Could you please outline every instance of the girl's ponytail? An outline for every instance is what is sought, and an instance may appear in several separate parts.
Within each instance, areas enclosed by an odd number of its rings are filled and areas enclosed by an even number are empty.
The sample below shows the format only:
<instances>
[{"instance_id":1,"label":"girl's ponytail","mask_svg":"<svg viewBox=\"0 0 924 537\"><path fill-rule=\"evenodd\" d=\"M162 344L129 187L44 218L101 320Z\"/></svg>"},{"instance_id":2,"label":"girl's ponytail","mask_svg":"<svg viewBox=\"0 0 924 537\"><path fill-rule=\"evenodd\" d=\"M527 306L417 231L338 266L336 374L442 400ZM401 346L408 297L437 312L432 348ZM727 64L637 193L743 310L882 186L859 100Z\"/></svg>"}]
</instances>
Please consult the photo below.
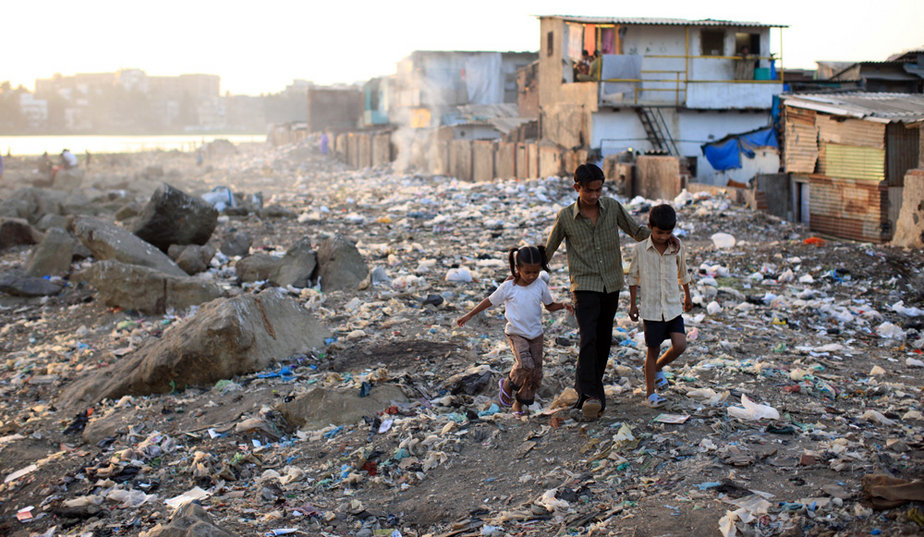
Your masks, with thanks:
<instances>
[{"instance_id":1,"label":"girl's ponytail","mask_svg":"<svg viewBox=\"0 0 924 537\"><path fill-rule=\"evenodd\" d=\"M508 258L511 274L515 283L518 279L518 273L516 269L516 259L518 256L518 252L516 248L510 248L508 252Z\"/></svg>"}]
</instances>

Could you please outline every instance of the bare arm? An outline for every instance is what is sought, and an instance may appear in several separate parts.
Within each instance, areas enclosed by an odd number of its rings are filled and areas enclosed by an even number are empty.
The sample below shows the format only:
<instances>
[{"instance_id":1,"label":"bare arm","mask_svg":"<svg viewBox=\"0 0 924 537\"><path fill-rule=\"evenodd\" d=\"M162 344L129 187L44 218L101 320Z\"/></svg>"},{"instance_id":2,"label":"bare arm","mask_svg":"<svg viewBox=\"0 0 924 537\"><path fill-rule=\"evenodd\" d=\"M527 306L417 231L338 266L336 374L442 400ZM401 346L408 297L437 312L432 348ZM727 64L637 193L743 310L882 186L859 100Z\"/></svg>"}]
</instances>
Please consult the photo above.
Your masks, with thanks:
<instances>
[{"instance_id":1,"label":"bare arm","mask_svg":"<svg viewBox=\"0 0 924 537\"><path fill-rule=\"evenodd\" d=\"M547 261L550 261L564 239L564 233L560 224L560 213L556 218L556 219L550 232L545 246Z\"/></svg>"},{"instance_id":2,"label":"bare arm","mask_svg":"<svg viewBox=\"0 0 924 537\"><path fill-rule=\"evenodd\" d=\"M485 298L474 308L468 313L456 320L456 324L460 327L464 326L470 319L479 313L491 307L492 304L489 298Z\"/></svg>"},{"instance_id":3,"label":"bare arm","mask_svg":"<svg viewBox=\"0 0 924 537\"><path fill-rule=\"evenodd\" d=\"M567 309L573 316L574 312L573 305L569 303L557 302L553 302L545 305L546 309L551 312L558 311L562 309Z\"/></svg>"},{"instance_id":4,"label":"bare arm","mask_svg":"<svg viewBox=\"0 0 924 537\"><path fill-rule=\"evenodd\" d=\"M639 316L637 301L637 295L638 285L629 285L630 295L630 301L629 316L632 321L637 321Z\"/></svg>"}]
</instances>

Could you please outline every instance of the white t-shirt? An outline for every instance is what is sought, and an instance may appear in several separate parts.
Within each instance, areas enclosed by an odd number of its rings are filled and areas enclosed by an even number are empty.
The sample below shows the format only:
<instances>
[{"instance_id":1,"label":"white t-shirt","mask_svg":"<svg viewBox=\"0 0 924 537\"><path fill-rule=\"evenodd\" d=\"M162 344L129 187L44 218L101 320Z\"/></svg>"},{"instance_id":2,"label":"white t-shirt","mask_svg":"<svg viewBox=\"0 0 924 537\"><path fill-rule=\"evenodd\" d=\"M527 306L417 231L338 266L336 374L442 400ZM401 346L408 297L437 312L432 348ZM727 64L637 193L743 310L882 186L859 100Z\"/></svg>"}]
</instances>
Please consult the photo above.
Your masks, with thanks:
<instances>
[{"instance_id":1,"label":"white t-shirt","mask_svg":"<svg viewBox=\"0 0 924 537\"><path fill-rule=\"evenodd\" d=\"M546 283L542 278L537 278L534 282L527 286L516 285L513 280L506 280L488 297L492 305L505 304L505 316L508 321L504 332L509 335L518 335L527 339L532 339L543 335L543 327L541 322L542 304L548 305L554 302Z\"/></svg>"}]
</instances>

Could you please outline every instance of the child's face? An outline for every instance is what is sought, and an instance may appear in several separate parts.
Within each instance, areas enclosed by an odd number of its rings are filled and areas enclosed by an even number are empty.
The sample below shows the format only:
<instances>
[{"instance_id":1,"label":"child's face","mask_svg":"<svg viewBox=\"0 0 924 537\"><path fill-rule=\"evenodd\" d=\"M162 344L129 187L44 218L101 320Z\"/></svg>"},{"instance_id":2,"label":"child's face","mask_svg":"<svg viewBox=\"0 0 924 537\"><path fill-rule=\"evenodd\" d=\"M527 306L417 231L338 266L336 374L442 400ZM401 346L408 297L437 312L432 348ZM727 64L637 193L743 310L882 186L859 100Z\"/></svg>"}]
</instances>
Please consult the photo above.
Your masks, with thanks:
<instances>
[{"instance_id":1,"label":"child's face","mask_svg":"<svg viewBox=\"0 0 924 537\"><path fill-rule=\"evenodd\" d=\"M534 282L538 277L542 269L541 264L523 264L518 266L517 265L518 279L518 283L525 286Z\"/></svg>"},{"instance_id":2,"label":"child's face","mask_svg":"<svg viewBox=\"0 0 924 537\"><path fill-rule=\"evenodd\" d=\"M597 180L583 185L580 183L575 183L574 188L578 193L581 204L588 206L592 206L596 205L603 192L603 181Z\"/></svg>"},{"instance_id":3,"label":"child's face","mask_svg":"<svg viewBox=\"0 0 924 537\"><path fill-rule=\"evenodd\" d=\"M651 239L652 243L660 246L662 245L666 245L670 236L671 236L673 230L667 230L660 228L656 226L651 226Z\"/></svg>"}]
</instances>

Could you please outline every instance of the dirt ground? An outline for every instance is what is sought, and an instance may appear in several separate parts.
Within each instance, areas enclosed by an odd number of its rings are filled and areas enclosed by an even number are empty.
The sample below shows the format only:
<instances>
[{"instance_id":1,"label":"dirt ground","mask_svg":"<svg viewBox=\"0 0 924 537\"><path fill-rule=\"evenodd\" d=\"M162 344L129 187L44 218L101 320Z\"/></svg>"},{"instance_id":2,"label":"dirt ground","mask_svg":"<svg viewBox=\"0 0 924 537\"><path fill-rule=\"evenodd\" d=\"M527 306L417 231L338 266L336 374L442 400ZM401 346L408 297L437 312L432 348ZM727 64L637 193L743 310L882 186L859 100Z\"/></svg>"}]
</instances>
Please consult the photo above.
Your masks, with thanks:
<instances>
[{"instance_id":1,"label":"dirt ground","mask_svg":"<svg viewBox=\"0 0 924 537\"><path fill-rule=\"evenodd\" d=\"M382 267L392 281L353 292L292 292L335 333L335 342L309 355L280 356L275 368L167 394L130 396L84 408L56 407L58 394L83 374L108 366L196 315L194 311L152 316L105 306L91 287L71 284L58 296L26 299L0 293L0 475L0 535L138 535L168 521L173 511L164 501L199 487L213 524L238 536L286 529L297 535L514 536L587 535L651 536L722 535L723 518L746 503L725 535L913 535L922 533L921 501L875 510L864 496L862 478L875 473L908 480L924 478L922 318L900 308L923 308L924 256L919 252L831 239L812 245L810 230L730 203L719 193L678 199L679 237L689 249L697 307L686 316L690 345L670 373L669 405L656 410L643 405L643 342L621 303L607 377L609 406L601 419L584 423L555 403L572 383L577 349L577 325L563 313L547 314L545 379L531 416L519 418L497 407L496 385L512 362L503 338L503 311L489 310L461 329L453 323L506 277L505 248L521 243L542 243L558 208L574 200L567 177L472 184L381 169L351 170L307 144L278 148L217 146L203 166L195 166L195 155L171 151L96 157L87 175L110 202L111 212L126 204L142 205L161 179L196 196L222 185L247 194L262 192L265 204L289 208L299 217L221 216L214 241L241 229L255 237L251 251L281 254L301 237L340 232L354 239L370 267ZM301 431L286 424L276 406L315 388L356 394L364 381L373 386L396 384L408 398L360 421L336 426L338 416L311 409L332 426ZM7 158L0 200L10 199L27 180L32 161ZM778 410L779 419L739 419L728 414L745 397ZM230 260L211 267L209 278L253 293L270 284L240 285ZM568 299L564 252L552 261L551 287L557 298ZM468 393L452 376L483 365L491 376ZM0 271L24 265L31 247L19 246L0 251ZM473 282L446 281L447 270L464 266L475 274ZM638 220L645 223L650 200L625 201ZM738 242L733 248L717 249L710 236L729 232ZM901 337L884 337L884 323L900 327ZM289 365L295 378L264 375ZM264 426L241 430L236 425L258 417ZM684 416L682 424L658 421L663 414ZM423 302L430 294L443 297L437 306ZM31 521L16 518L29 505Z\"/></svg>"}]
</instances>

